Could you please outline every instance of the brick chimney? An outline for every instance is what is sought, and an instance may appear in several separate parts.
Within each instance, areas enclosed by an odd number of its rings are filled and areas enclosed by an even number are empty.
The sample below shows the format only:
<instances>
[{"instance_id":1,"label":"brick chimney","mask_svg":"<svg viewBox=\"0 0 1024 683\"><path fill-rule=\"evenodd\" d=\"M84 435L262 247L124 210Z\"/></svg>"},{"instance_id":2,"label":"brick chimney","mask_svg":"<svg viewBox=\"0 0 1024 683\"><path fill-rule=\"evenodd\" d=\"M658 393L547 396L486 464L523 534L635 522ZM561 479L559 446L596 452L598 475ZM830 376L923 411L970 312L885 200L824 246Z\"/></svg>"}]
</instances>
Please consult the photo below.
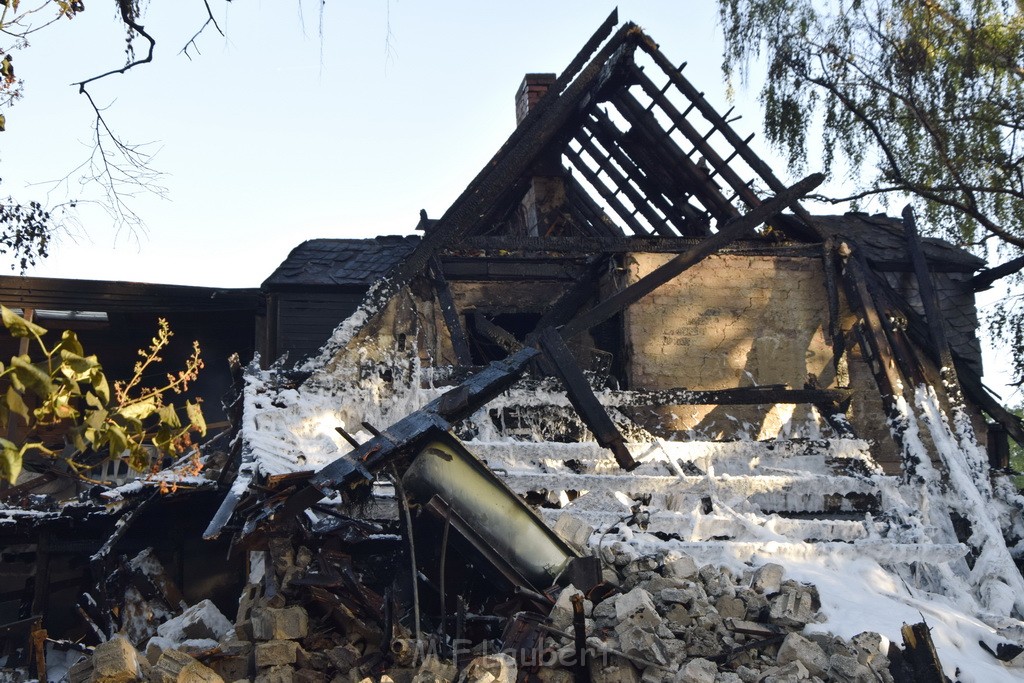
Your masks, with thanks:
<instances>
[{"instance_id":1,"label":"brick chimney","mask_svg":"<svg viewBox=\"0 0 1024 683\"><path fill-rule=\"evenodd\" d=\"M555 153L539 160L534 169L534 176L531 180L530 186L522 201L523 228L526 235L535 237L548 234L561 216L565 201L565 185L562 177L561 154ZM552 73L532 73L525 76L516 94L516 118L518 126L527 115L542 99L556 79L556 75Z\"/></svg>"},{"instance_id":2,"label":"brick chimney","mask_svg":"<svg viewBox=\"0 0 1024 683\"><path fill-rule=\"evenodd\" d=\"M556 75L552 73L535 73L526 74L516 94L516 117L517 125L521 123L529 111L533 109L556 79Z\"/></svg>"}]
</instances>

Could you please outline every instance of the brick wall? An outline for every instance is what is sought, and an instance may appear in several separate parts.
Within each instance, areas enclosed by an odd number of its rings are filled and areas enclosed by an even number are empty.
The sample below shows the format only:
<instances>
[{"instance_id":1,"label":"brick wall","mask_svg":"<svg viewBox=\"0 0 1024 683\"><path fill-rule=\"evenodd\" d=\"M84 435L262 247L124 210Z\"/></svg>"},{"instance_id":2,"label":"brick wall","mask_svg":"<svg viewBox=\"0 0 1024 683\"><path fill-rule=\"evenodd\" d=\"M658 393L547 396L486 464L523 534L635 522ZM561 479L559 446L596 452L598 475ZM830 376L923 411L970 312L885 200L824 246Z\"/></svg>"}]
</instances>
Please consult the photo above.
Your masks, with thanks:
<instances>
[{"instance_id":1,"label":"brick wall","mask_svg":"<svg viewBox=\"0 0 1024 683\"><path fill-rule=\"evenodd\" d=\"M693 389L720 389L753 385L786 384L799 389L813 373L823 389L837 387L832 361L832 349L827 340L828 308L821 260L811 257L717 254L704 260L629 308L624 315L625 334L629 350L628 374L631 387L654 389L682 387ZM801 426L796 433L805 435L810 407L679 406L650 413L670 430L692 430L710 438L735 438L742 433L757 439L789 434L794 426ZM882 461L894 457L873 379L859 357L850 355L849 385L857 396L850 418L858 432L876 441ZM627 281L634 282L671 258L671 254L630 253L625 264ZM844 328L853 324L852 316L845 315Z\"/></svg>"}]
</instances>

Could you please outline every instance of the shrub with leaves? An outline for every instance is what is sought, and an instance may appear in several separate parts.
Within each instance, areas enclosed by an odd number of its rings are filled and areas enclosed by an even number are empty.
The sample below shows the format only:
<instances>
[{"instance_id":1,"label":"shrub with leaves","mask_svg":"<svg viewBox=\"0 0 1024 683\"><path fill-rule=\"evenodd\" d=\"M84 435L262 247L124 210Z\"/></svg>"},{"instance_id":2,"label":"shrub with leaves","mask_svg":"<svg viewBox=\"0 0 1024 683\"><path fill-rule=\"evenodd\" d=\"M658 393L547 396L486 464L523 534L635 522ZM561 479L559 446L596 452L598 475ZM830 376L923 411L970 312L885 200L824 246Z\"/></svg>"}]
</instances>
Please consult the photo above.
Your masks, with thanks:
<instances>
[{"instance_id":1,"label":"shrub with leaves","mask_svg":"<svg viewBox=\"0 0 1024 683\"><path fill-rule=\"evenodd\" d=\"M11 421L17 416L26 424L29 436L43 428L57 428L65 431L68 447L60 451L53 450L40 440L27 439L21 444L0 437L0 478L14 483L20 473L25 456L32 453L65 458L73 471L80 476L107 458L124 458L132 469L144 471L151 466L151 444L159 455L177 456L192 447L191 434L205 435L206 425L199 403L185 402L182 410L164 399L170 395L184 393L203 367L198 342L193 342L193 351L182 370L168 374L158 387L146 387L143 382L143 376L162 360L160 354L168 344L172 333L165 319L158 320L158 330L149 347L138 352L141 358L135 365L131 379L110 385L97 356L86 354L74 331L64 331L59 342L50 347L43 339L47 329L25 319L6 307L0 306L3 325L13 337L31 339L39 353L14 356L6 367L0 362L0 379L5 380L4 400L0 401L0 426L3 434L10 435Z\"/></svg>"}]
</instances>

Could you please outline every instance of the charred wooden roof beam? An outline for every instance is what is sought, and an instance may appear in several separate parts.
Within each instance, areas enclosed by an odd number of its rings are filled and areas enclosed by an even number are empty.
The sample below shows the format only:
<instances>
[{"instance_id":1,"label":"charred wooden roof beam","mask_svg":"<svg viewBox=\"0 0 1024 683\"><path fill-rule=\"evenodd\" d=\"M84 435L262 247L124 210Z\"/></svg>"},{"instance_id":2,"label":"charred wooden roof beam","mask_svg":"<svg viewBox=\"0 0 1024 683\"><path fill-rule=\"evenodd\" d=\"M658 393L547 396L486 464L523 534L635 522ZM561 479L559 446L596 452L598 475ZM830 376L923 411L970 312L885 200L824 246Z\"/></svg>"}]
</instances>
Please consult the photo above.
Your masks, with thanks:
<instances>
[{"instance_id":1,"label":"charred wooden roof beam","mask_svg":"<svg viewBox=\"0 0 1024 683\"><path fill-rule=\"evenodd\" d=\"M701 135L697 130L675 106L663 92L658 90L656 86L640 67L632 63L628 69L635 81L652 100L669 118L674 126L699 152L714 170L714 174L721 175L723 179L743 201L747 206L752 208L760 203L760 199L752 192L748 186L708 142L708 138L717 130L713 127L707 135Z\"/></svg>"},{"instance_id":2,"label":"charred wooden roof beam","mask_svg":"<svg viewBox=\"0 0 1024 683\"><path fill-rule=\"evenodd\" d=\"M574 138L580 145L581 149L587 153L597 164L601 171L605 173L615 186L617 191L625 195L634 206L634 213L639 212L659 235L674 237L678 235L669 224L667 217L659 214L651 204L656 204L652 197L643 195L640 190L631 183L635 176L630 173L628 168L619 169L612 161L612 155L601 151L598 147L584 131Z\"/></svg>"},{"instance_id":3,"label":"charred wooden roof beam","mask_svg":"<svg viewBox=\"0 0 1024 683\"><path fill-rule=\"evenodd\" d=\"M693 195L721 222L740 214L738 209L731 204L721 191L717 184L708 179L708 174L686 155L666 133L652 113L646 110L640 102L626 90L616 94L612 101L616 107L633 127L633 131L642 136L644 143L654 155L662 159L664 164L670 169L674 169L677 176L677 182L681 182L685 191Z\"/></svg>"}]
</instances>

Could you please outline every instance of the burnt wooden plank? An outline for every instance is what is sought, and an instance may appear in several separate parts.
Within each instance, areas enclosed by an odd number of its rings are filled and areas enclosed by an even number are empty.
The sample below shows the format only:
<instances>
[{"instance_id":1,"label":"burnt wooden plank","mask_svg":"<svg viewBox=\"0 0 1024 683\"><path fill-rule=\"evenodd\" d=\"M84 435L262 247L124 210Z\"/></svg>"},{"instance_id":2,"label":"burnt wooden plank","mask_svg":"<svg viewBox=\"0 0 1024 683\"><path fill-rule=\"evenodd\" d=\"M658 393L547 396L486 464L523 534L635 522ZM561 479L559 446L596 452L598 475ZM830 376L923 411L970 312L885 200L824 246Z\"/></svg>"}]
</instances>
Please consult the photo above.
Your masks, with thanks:
<instances>
[{"instance_id":1,"label":"burnt wooden plank","mask_svg":"<svg viewBox=\"0 0 1024 683\"><path fill-rule=\"evenodd\" d=\"M588 155L596 161L600 169L611 179L618 191L625 195L650 224L658 234L673 237L678 235L669 224L667 217L661 215L651 207L655 202L652 198L642 195L641 191L631 185L631 180L635 181L627 168L625 173L619 171L617 167L609 161L611 154L601 151L586 132L585 128L574 138ZM642 176L637 168L636 178Z\"/></svg>"},{"instance_id":2,"label":"burnt wooden plank","mask_svg":"<svg viewBox=\"0 0 1024 683\"><path fill-rule=\"evenodd\" d=\"M738 209L732 205L714 181L709 178L707 171L703 170L679 148L663 129L653 114L644 108L640 102L627 91L616 93L612 100L616 107L631 124L635 133L641 134L645 137L649 151L660 157L668 167L676 170L677 180L685 182L680 189L694 195L719 220L726 220L739 214Z\"/></svg>"},{"instance_id":3,"label":"burnt wooden plank","mask_svg":"<svg viewBox=\"0 0 1024 683\"><path fill-rule=\"evenodd\" d=\"M849 390L805 389L795 389L785 386L771 385L756 387L743 387L715 390L692 390L681 388L662 390L636 390L616 392L616 400L619 405L628 406L716 405L800 404L838 404L850 398Z\"/></svg>"},{"instance_id":4,"label":"burnt wooden plank","mask_svg":"<svg viewBox=\"0 0 1024 683\"><path fill-rule=\"evenodd\" d=\"M635 217L636 210L630 211L617 196L619 188L611 187L603 181L597 172L593 171L582 157L568 146L563 152L565 156L579 173L587 180L598 194L630 229L637 235L649 236L651 232Z\"/></svg>"},{"instance_id":5,"label":"burnt wooden plank","mask_svg":"<svg viewBox=\"0 0 1024 683\"><path fill-rule=\"evenodd\" d=\"M955 364L945 331L943 315L938 297L922 248L912 208L908 204L903 211L904 228L907 244L907 251L915 271L920 296L933 347L939 359L939 372L950 399L955 407L963 408L963 399Z\"/></svg>"},{"instance_id":6,"label":"burnt wooden plank","mask_svg":"<svg viewBox=\"0 0 1024 683\"><path fill-rule=\"evenodd\" d=\"M302 489L288 499L285 514L297 514L334 491L339 491L345 496L350 496L353 490L373 480L374 473L410 454L429 436L439 431L447 431L457 422L468 417L476 410L496 397L520 377L526 367L541 352L531 347L526 347L509 358L492 364L420 409L402 419L349 453L324 467L313 476L308 487Z\"/></svg>"},{"instance_id":7,"label":"burnt wooden plank","mask_svg":"<svg viewBox=\"0 0 1024 683\"><path fill-rule=\"evenodd\" d=\"M1005 263L998 266L981 271L969 281L968 286L975 292L980 292L989 289L995 281L1018 272L1024 268L1024 256L1020 256Z\"/></svg>"},{"instance_id":8,"label":"burnt wooden plank","mask_svg":"<svg viewBox=\"0 0 1024 683\"><path fill-rule=\"evenodd\" d=\"M485 316L479 313L475 313L472 317L473 326L477 331L488 339L496 344L507 353L512 354L520 350L524 346L512 334L500 326L494 323Z\"/></svg>"},{"instance_id":9,"label":"burnt wooden plank","mask_svg":"<svg viewBox=\"0 0 1024 683\"><path fill-rule=\"evenodd\" d=\"M565 182L567 186L569 200L586 218L598 239L618 241L625 237L625 233L604 211L592 198L579 182L572 174L569 169L565 168Z\"/></svg>"},{"instance_id":10,"label":"burnt wooden plank","mask_svg":"<svg viewBox=\"0 0 1024 683\"><path fill-rule=\"evenodd\" d=\"M711 145L704 135L700 134L683 114L638 66L632 64L630 70L633 79L656 104L661 108L684 137L699 151L701 155L745 203L751 208L760 204L760 199L756 196L743 179L739 177Z\"/></svg>"},{"instance_id":11,"label":"burnt wooden plank","mask_svg":"<svg viewBox=\"0 0 1024 683\"><path fill-rule=\"evenodd\" d=\"M916 472L917 462L913 460L905 448L904 435L909 427L908 421L898 408L898 398L902 397L902 382L897 369L895 357L884 331L879 313L869 292L862 264L855 254L846 261L844 277L849 304L862 322L858 329L861 345L880 393L889 423L890 433L901 453L906 469L911 473Z\"/></svg>"},{"instance_id":12,"label":"burnt wooden plank","mask_svg":"<svg viewBox=\"0 0 1024 683\"><path fill-rule=\"evenodd\" d=\"M648 197L672 222L679 233L683 235L693 234L706 235L707 220L685 201L675 203L663 193L657 182L627 153L622 145L623 134L600 108L596 108L591 112L591 116L583 128L606 149L614 159L641 188Z\"/></svg>"},{"instance_id":13,"label":"burnt wooden plank","mask_svg":"<svg viewBox=\"0 0 1024 683\"><path fill-rule=\"evenodd\" d=\"M653 291L731 242L741 237L819 185L824 179L823 174L817 173L807 177L743 215L727 222L713 235L699 242L692 248L680 254L638 281L607 298L588 311L567 324L562 330L563 337L568 339L603 322L629 305Z\"/></svg>"},{"instance_id":14,"label":"burnt wooden plank","mask_svg":"<svg viewBox=\"0 0 1024 683\"><path fill-rule=\"evenodd\" d=\"M541 331L538 340L547 358L551 361L566 390L570 402L591 431L600 445L612 451L619 466L628 471L636 468L639 464L632 457L625 445L624 439L593 392L562 337L552 328L548 327Z\"/></svg>"},{"instance_id":15,"label":"burnt wooden plank","mask_svg":"<svg viewBox=\"0 0 1024 683\"><path fill-rule=\"evenodd\" d=\"M430 264L430 274L434 289L442 313L442 317L447 327L458 365L465 366L472 365L472 359L468 337L460 315L456 307L450 286L444 276L443 267L435 255Z\"/></svg>"}]
</instances>

